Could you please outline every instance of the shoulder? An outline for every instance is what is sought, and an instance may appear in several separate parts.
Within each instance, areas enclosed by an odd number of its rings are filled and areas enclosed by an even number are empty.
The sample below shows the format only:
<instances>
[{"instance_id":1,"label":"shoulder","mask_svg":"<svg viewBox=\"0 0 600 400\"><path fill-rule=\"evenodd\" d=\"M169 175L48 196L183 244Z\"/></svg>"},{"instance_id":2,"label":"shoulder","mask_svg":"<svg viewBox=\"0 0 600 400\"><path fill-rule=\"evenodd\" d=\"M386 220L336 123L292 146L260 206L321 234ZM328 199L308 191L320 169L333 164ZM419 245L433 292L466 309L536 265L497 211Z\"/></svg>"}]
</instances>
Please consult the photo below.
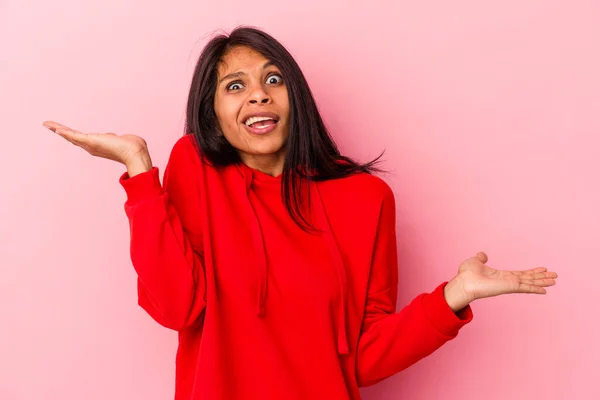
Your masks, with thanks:
<instances>
[{"instance_id":1,"label":"shoulder","mask_svg":"<svg viewBox=\"0 0 600 400\"><path fill-rule=\"evenodd\" d=\"M347 184L355 189L366 193L378 200L382 200L387 197L393 196L393 192L389 184L382 178L376 175L364 173L358 173L347 178L348 180Z\"/></svg>"},{"instance_id":2,"label":"shoulder","mask_svg":"<svg viewBox=\"0 0 600 400\"><path fill-rule=\"evenodd\" d=\"M171 149L167 165L167 169L182 171L184 173L193 175L208 168L213 169L215 168L202 153L195 137L193 134L189 133L178 138Z\"/></svg>"},{"instance_id":3,"label":"shoulder","mask_svg":"<svg viewBox=\"0 0 600 400\"><path fill-rule=\"evenodd\" d=\"M325 181L321 182L320 186L330 199L340 204L344 203L352 207L359 207L364 211L371 209L378 212L385 205L395 207L395 198L393 190L387 182L379 176L366 173L357 173L344 178Z\"/></svg>"},{"instance_id":4,"label":"shoulder","mask_svg":"<svg viewBox=\"0 0 600 400\"><path fill-rule=\"evenodd\" d=\"M377 201L378 199L380 201L391 196L393 197L393 192L389 184L382 178L376 175L361 172L344 178L325 181L322 184L333 187L338 191L345 194L349 193L358 194L362 197L367 197Z\"/></svg>"},{"instance_id":5,"label":"shoulder","mask_svg":"<svg viewBox=\"0 0 600 400\"><path fill-rule=\"evenodd\" d=\"M171 149L165 169L164 178L165 186L173 191L175 187L182 187L189 186L191 182L197 182L198 178L204 166L195 138L192 134L185 134L175 142Z\"/></svg>"},{"instance_id":6,"label":"shoulder","mask_svg":"<svg viewBox=\"0 0 600 400\"><path fill-rule=\"evenodd\" d=\"M176 141L172 147L170 154L169 161L190 160L194 154L199 160L199 153L197 149L198 147L195 139L192 134L185 134Z\"/></svg>"}]
</instances>

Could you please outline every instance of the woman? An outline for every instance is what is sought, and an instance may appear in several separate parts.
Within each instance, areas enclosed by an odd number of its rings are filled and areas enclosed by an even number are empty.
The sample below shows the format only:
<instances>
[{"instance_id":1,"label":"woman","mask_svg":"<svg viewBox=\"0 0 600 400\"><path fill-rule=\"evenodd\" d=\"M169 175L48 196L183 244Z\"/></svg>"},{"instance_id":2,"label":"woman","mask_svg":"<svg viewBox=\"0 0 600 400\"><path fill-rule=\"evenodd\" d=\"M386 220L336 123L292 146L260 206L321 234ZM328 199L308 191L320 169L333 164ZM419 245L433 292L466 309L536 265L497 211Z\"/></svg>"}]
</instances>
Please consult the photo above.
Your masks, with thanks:
<instances>
[{"instance_id":1,"label":"woman","mask_svg":"<svg viewBox=\"0 0 600 400\"><path fill-rule=\"evenodd\" d=\"M161 186L157 167L153 165L144 139L134 135L82 133L48 120L44 125L91 154L123 163L127 170L119 179L128 197L124 207L131 227L131 258L138 275L139 304L161 325L179 331L179 345L176 358L176 399L360 399L359 387L370 385L403 370L457 336L460 328L472 320L471 301L507 293L546 293L544 287L554 285L557 275L542 267L524 271L499 271L486 266L487 256L482 251L462 263L455 277L420 295L396 314L398 283L394 196L388 184L372 174L377 160L362 164L341 155L326 130L301 69L283 46L268 34L252 28L240 28L211 40L203 50L193 76L188 103L185 135L173 145Z\"/></svg>"}]
</instances>

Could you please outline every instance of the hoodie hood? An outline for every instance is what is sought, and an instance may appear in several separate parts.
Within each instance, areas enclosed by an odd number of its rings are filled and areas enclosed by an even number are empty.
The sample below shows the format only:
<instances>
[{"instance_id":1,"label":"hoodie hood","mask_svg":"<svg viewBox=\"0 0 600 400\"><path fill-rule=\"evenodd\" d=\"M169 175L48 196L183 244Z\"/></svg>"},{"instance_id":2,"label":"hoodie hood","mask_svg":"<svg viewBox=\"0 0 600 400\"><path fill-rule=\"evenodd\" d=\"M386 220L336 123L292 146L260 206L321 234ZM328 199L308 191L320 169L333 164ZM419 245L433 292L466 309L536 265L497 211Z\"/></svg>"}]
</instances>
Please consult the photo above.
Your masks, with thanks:
<instances>
[{"instance_id":1,"label":"hoodie hood","mask_svg":"<svg viewBox=\"0 0 600 400\"><path fill-rule=\"evenodd\" d=\"M336 339L338 354L349 354L346 325L346 317L347 285L346 272L340 250L330 225L324 205L316 181L309 181L309 190L310 208L315 210L317 228L323 231L324 239L328 242L333 268L335 268L338 279L338 300L336 322ZM256 309L257 317L264 317L266 313L268 270L263 235L258 218L249 198L249 194L254 178L253 169L241 163L236 165L244 178L245 186L244 191L247 205L253 217L251 224L252 240L255 251L258 283L258 288L256 300Z\"/></svg>"}]
</instances>

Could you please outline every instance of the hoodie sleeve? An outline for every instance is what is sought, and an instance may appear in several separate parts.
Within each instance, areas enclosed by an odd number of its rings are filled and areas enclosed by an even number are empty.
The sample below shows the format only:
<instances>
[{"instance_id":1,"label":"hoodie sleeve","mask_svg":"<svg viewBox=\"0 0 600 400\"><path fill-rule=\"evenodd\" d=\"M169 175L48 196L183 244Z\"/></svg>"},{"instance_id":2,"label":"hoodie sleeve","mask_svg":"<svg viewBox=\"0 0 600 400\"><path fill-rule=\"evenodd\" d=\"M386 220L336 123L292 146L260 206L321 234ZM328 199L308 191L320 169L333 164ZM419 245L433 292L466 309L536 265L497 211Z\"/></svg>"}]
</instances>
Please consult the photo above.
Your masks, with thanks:
<instances>
[{"instance_id":1,"label":"hoodie sleeve","mask_svg":"<svg viewBox=\"0 0 600 400\"><path fill-rule=\"evenodd\" d=\"M433 292L420 294L397 313L396 310L398 283L397 249L395 227L396 222L394 194L387 184L381 207L364 316L358 346L356 368L359 386L369 386L407 368L435 351L448 341L456 337L460 328L472 320L472 311L469 305L455 314L446 302L443 292L446 282L441 283Z\"/></svg>"},{"instance_id":2,"label":"hoodie sleeve","mask_svg":"<svg viewBox=\"0 0 600 400\"><path fill-rule=\"evenodd\" d=\"M189 177L191 154L184 138L177 141L172 150L164 174L164 188L160 182L157 167L129 178L127 171L118 179L126 192L127 198L124 207L130 225L130 254L133 266L137 273L138 299L139 305L154 319L163 326L176 330L181 330L193 323L205 309L205 279L202 255L193 249L183 223L185 211L199 205L195 200L199 193L193 190L195 184Z\"/></svg>"}]
</instances>

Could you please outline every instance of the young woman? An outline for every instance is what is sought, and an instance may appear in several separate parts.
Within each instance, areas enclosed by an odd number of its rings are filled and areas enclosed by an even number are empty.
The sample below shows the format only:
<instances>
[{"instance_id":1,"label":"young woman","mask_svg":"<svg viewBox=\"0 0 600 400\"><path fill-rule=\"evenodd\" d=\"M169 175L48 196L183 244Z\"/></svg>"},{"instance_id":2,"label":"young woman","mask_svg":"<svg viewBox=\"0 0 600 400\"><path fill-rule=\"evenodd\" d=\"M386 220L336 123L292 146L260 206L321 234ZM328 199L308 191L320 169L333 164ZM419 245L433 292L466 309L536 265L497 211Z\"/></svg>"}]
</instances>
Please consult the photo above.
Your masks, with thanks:
<instances>
[{"instance_id":1,"label":"young woman","mask_svg":"<svg viewBox=\"0 0 600 400\"><path fill-rule=\"evenodd\" d=\"M132 263L138 275L139 304L160 324L179 332L179 345L176 357L176 399L360 399L359 387L376 383L408 367L457 336L460 328L472 320L471 301L507 293L546 293L544 287L555 284L556 274L542 267L521 271L496 270L486 265L487 257L482 251L462 262L456 275L396 312L398 280L394 196L388 184L374 175L376 160L363 164L341 155L326 129L301 70L287 50L270 35L254 28L240 28L211 40L203 50L194 73L188 102L185 134L173 146L161 185L157 166L153 166L144 138L133 135L82 133L50 120L43 125L92 154L122 163L128 170L119 178L127 196L125 211L130 223Z\"/></svg>"}]
</instances>

